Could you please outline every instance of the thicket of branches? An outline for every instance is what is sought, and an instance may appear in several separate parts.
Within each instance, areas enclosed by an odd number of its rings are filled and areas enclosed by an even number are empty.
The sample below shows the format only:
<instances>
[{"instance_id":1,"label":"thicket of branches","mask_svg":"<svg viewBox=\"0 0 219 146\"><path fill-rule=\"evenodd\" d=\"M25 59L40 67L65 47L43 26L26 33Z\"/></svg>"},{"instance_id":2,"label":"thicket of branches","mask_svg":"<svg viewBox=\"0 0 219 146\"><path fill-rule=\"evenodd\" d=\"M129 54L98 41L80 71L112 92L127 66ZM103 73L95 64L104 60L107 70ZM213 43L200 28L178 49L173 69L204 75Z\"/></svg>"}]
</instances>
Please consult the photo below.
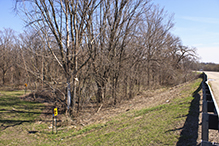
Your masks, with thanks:
<instances>
[{"instance_id":1,"label":"thicket of branches","mask_svg":"<svg viewBox=\"0 0 219 146\"><path fill-rule=\"evenodd\" d=\"M102 103L111 101L114 104L118 104L121 100L130 99L143 90L163 86L175 85L187 81L190 77L190 66L196 58L195 53L195 48L184 46L178 37L174 36L170 31L173 27L173 17L167 14L165 10L160 8L145 0L49 0L36 0L32 1L28 0L17 0L16 6L19 13L27 24L27 29L21 34L17 35L10 29L5 29L0 32L0 54L1 84L23 85L28 82L28 87L37 90L48 90L52 92L57 99L58 102L63 104L67 110L73 112L82 110L85 105L89 103Z\"/></svg>"}]
</instances>

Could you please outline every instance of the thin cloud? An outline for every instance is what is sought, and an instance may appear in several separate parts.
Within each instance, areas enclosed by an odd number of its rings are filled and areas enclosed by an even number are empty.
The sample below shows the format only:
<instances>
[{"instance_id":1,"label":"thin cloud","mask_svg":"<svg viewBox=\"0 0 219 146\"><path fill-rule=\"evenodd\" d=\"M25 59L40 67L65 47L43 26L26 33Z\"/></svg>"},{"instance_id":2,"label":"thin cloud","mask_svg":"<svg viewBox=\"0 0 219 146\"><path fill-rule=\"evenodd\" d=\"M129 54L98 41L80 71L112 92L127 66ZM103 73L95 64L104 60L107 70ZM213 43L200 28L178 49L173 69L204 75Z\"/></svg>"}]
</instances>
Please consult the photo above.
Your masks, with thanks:
<instances>
[{"instance_id":1,"label":"thin cloud","mask_svg":"<svg viewBox=\"0 0 219 146\"><path fill-rule=\"evenodd\" d=\"M191 21L199 22L204 23L215 24L219 24L219 19L217 18L203 17L194 17L188 16L184 16L180 18Z\"/></svg>"},{"instance_id":2,"label":"thin cloud","mask_svg":"<svg viewBox=\"0 0 219 146\"><path fill-rule=\"evenodd\" d=\"M213 45L219 45L218 41L217 43L213 43Z\"/></svg>"},{"instance_id":3,"label":"thin cloud","mask_svg":"<svg viewBox=\"0 0 219 146\"><path fill-rule=\"evenodd\" d=\"M198 47L204 46L204 44L202 43L198 44L193 44L193 46Z\"/></svg>"}]
</instances>

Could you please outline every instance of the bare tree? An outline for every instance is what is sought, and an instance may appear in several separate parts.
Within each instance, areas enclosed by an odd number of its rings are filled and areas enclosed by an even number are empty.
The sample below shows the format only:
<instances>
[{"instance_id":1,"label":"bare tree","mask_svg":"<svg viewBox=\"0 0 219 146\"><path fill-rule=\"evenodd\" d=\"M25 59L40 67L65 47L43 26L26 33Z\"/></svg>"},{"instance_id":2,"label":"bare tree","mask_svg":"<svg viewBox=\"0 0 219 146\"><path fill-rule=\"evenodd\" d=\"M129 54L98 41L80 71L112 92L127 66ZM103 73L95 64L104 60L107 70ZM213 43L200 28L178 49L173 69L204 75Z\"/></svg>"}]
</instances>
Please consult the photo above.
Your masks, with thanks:
<instances>
[{"instance_id":1,"label":"bare tree","mask_svg":"<svg viewBox=\"0 0 219 146\"><path fill-rule=\"evenodd\" d=\"M111 93L115 105L117 102L117 90L119 78L121 72L122 62L124 62L126 49L129 44L135 30L136 25L139 23L139 18L145 8L148 7L148 1L139 0L135 1L129 0L131 1L121 0L106 0L101 3L100 12L100 17L98 22L99 26L104 26L104 28L99 29L100 34L99 41L98 60L95 61L93 65L95 74L96 82L98 89L98 101L100 102L104 95L106 91L101 92L103 88L105 90L107 81L110 85L111 89Z\"/></svg>"},{"instance_id":2,"label":"bare tree","mask_svg":"<svg viewBox=\"0 0 219 146\"><path fill-rule=\"evenodd\" d=\"M18 8L25 15L25 19L28 25L33 26L37 31L41 31L41 34L43 34L43 39L45 39L47 47L57 62L60 67L64 72L66 80L67 86L67 97L68 110L72 102L72 111L75 106L76 87L78 75L77 74L80 69L89 61L92 56L93 50L93 43L96 36L92 31L92 18L95 11L99 5L101 1L92 0L88 1L79 0L77 1L62 0L58 1L50 0L43 1L39 0L32 1L28 0L23 1L17 0ZM55 43L59 50L60 57L57 55L52 47ZM79 63L78 58L82 53L86 55L83 61ZM72 100L70 99L72 94ZM69 86L72 85L72 88Z\"/></svg>"},{"instance_id":3,"label":"bare tree","mask_svg":"<svg viewBox=\"0 0 219 146\"><path fill-rule=\"evenodd\" d=\"M5 29L2 31L0 31L0 68L2 72L2 78L3 86L6 82L6 76L8 72L14 64L14 57L15 57L13 53L15 41L14 36L14 31L11 29Z\"/></svg>"},{"instance_id":4,"label":"bare tree","mask_svg":"<svg viewBox=\"0 0 219 146\"><path fill-rule=\"evenodd\" d=\"M150 85L150 80L151 76L152 66L154 63L158 64L162 61L160 57L161 52L163 49L166 43L167 43L165 39L170 30L173 26L172 17L168 18L165 17L169 17L168 16L164 9L160 9L159 7L155 6L151 8L149 13L145 13L144 17L145 19L142 24L139 30L139 32L141 35L139 40L143 39L142 54L145 59L147 66L147 72L148 78L147 76L148 81L147 82L149 87Z\"/></svg>"},{"instance_id":5,"label":"bare tree","mask_svg":"<svg viewBox=\"0 0 219 146\"><path fill-rule=\"evenodd\" d=\"M54 92L60 91L65 98L59 99L66 102L66 107L67 111L73 111L78 103L77 112L86 104L95 99L97 104L109 99L112 103L117 104L122 99L132 98L138 92L152 85L156 86L160 84L172 84L181 76L180 71L185 70L190 60L194 57L195 49L183 46L179 38L172 35L170 31L173 26L172 16L167 14L164 10L151 4L149 0L76 0L17 0L17 8L22 15L29 29L25 34L20 35L20 42L19 46L21 52L22 66L25 70L29 80L35 80L35 84L40 84L42 88L47 87L53 88Z\"/></svg>"}]
</instances>

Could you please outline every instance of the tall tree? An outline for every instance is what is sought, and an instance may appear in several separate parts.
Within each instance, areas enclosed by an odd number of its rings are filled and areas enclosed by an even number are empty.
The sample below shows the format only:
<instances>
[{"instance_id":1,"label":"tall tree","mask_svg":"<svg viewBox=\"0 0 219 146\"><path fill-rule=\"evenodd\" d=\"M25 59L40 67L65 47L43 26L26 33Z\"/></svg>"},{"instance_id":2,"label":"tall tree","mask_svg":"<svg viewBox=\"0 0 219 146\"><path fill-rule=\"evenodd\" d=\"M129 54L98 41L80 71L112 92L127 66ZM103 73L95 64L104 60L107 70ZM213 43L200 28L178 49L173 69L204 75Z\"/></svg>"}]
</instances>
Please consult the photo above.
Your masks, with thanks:
<instances>
[{"instance_id":1,"label":"tall tree","mask_svg":"<svg viewBox=\"0 0 219 146\"><path fill-rule=\"evenodd\" d=\"M145 63L147 64L147 76L148 81L147 82L148 86L150 86L150 82L152 67L154 63L160 64L158 63L163 61L161 60L160 59L160 54L162 54L161 52L167 42L166 39L165 39L169 32L171 28L173 28L174 25L172 21L172 17L169 18L167 14L168 13L163 10L165 9L160 9L160 8L156 6L152 6L149 13L148 12L144 14L145 21L143 21L143 22L139 30L141 30L139 32L141 35L139 40L143 39L142 53L146 61Z\"/></svg>"},{"instance_id":2,"label":"tall tree","mask_svg":"<svg viewBox=\"0 0 219 146\"><path fill-rule=\"evenodd\" d=\"M6 76L8 72L14 64L14 59L15 57L13 53L15 43L14 32L12 29L5 29L2 31L0 31L0 68L2 72L2 78L3 86L6 82Z\"/></svg>"},{"instance_id":3,"label":"tall tree","mask_svg":"<svg viewBox=\"0 0 219 146\"><path fill-rule=\"evenodd\" d=\"M46 40L46 44L48 49L64 72L66 80L67 86L67 101L68 109L70 108L70 104L72 104L72 111L75 106L77 75L78 71L89 61L93 54L92 55L94 47L93 43L96 36L95 35L92 30L92 20L94 13L101 2L96 0L79 0L75 1L69 0L34 0L36 1L28 0L17 0L17 7L25 16L26 23L30 26L37 30L35 31L40 31L43 36L42 38ZM52 47L55 44L59 48L59 52L60 56L56 55L54 48ZM85 55L84 60L79 63L78 61L78 57L81 54ZM72 94L72 100L70 99ZM72 85L72 88L69 86Z\"/></svg>"},{"instance_id":4,"label":"tall tree","mask_svg":"<svg viewBox=\"0 0 219 146\"><path fill-rule=\"evenodd\" d=\"M132 0L127 1L125 0L106 0L101 3L100 11L100 15L98 23L98 26L104 26L104 28L99 29L100 34L99 41L100 46L98 52L99 60L95 61L93 65L94 67L95 76L98 89L98 99L101 99L102 89L104 89L106 85L106 82L110 82L112 97L114 100L114 104L118 103L117 102L117 90L119 78L121 72L122 62L124 61L127 47L129 45L135 31L136 27L140 21L139 19L143 11L147 10L148 5L149 1L145 0L136 0L138 1ZM97 100L100 101L102 100Z\"/></svg>"}]
</instances>

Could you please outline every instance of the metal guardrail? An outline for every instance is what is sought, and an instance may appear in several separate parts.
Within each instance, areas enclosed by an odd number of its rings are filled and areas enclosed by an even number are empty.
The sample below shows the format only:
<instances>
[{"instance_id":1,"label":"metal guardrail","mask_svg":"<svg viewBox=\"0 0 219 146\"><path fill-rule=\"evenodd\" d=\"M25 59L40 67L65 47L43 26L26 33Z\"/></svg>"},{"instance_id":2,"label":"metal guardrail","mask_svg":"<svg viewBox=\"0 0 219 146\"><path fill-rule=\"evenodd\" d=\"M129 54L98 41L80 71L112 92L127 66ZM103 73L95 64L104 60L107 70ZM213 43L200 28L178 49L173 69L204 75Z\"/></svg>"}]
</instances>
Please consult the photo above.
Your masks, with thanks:
<instances>
[{"instance_id":1,"label":"metal guardrail","mask_svg":"<svg viewBox=\"0 0 219 146\"><path fill-rule=\"evenodd\" d=\"M207 76L205 73L203 73L204 77L202 83L203 95L202 112L202 139L201 146L219 146L219 144L209 142L208 140L209 138L209 129L218 130L219 130L219 117L218 112L219 114L219 109L213 94L211 89L208 83Z\"/></svg>"}]
</instances>

